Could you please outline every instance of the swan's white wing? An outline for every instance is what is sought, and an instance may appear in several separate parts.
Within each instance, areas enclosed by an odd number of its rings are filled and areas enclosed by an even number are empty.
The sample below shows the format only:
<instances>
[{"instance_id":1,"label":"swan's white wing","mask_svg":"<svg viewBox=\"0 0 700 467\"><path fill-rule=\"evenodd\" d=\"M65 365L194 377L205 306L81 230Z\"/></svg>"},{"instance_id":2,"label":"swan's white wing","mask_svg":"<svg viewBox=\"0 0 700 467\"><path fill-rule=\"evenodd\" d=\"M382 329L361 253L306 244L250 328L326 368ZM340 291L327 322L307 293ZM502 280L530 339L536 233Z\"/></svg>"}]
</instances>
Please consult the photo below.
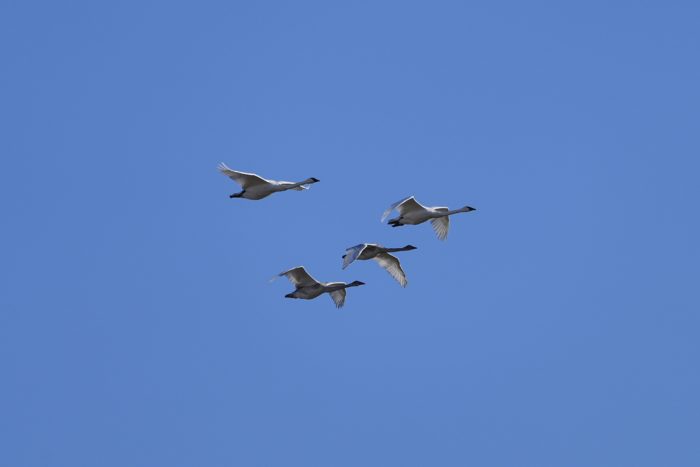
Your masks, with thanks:
<instances>
[{"instance_id":1,"label":"swan's white wing","mask_svg":"<svg viewBox=\"0 0 700 467\"><path fill-rule=\"evenodd\" d=\"M300 266L281 273L280 272L279 276L286 276L297 288L301 287L312 286L320 283L307 273L304 267Z\"/></svg>"},{"instance_id":2,"label":"swan's white wing","mask_svg":"<svg viewBox=\"0 0 700 467\"><path fill-rule=\"evenodd\" d=\"M407 280L404 272L401 267L400 262L396 257L388 253L381 253L374 258L379 264L383 268L404 288L407 284Z\"/></svg>"},{"instance_id":3,"label":"swan's white wing","mask_svg":"<svg viewBox=\"0 0 700 467\"><path fill-rule=\"evenodd\" d=\"M410 212L417 211L422 211L426 210L426 207L417 202L414 197L410 197L404 202L397 206L396 210L397 209L402 216Z\"/></svg>"},{"instance_id":4,"label":"swan's white wing","mask_svg":"<svg viewBox=\"0 0 700 467\"><path fill-rule=\"evenodd\" d=\"M342 270L349 266L352 262L356 260L357 258L367 246L367 244L360 244L353 247L346 249L346 253L343 258L343 263Z\"/></svg>"},{"instance_id":5,"label":"swan's white wing","mask_svg":"<svg viewBox=\"0 0 700 467\"><path fill-rule=\"evenodd\" d=\"M248 173L236 171L231 169L223 163L220 163L218 167L219 171L227 176L239 184L243 189L247 189L252 186L271 183L269 181L255 174Z\"/></svg>"},{"instance_id":6,"label":"swan's white wing","mask_svg":"<svg viewBox=\"0 0 700 467\"><path fill-rule=\"evenodd\" d=\"M403 214L402 206L406 203L410 205L415 205L422 208L415 200L413 196L408 197L394 203L389 207L387 209L382 215L381 222L384 222L394 209L398 209L401 214Z\"/></svg>"},{"instance_id":7,"label":"swan's white wing","mask_svg":"<svg viewBox=\"0 0 700 467\"><path fill-rule=\"evenodd\" d=\"M435 218L431 220L432 227L440 240L445 240L447 237L449 229L449 216L444 216L446 217Z\"/></svg>"},{"instance_id":8,"label":"swan's white wing","mask_svg":"<svg viewBox=\"0 0 700 467\"><path fill-rule=\"evenodd\" d=\"M331 298L334 302L336 306L336 308L342 308L344 305L346 297L346 291L345 289L341 289L332 292L329 294Z\"/></svg>"}]
</instances>

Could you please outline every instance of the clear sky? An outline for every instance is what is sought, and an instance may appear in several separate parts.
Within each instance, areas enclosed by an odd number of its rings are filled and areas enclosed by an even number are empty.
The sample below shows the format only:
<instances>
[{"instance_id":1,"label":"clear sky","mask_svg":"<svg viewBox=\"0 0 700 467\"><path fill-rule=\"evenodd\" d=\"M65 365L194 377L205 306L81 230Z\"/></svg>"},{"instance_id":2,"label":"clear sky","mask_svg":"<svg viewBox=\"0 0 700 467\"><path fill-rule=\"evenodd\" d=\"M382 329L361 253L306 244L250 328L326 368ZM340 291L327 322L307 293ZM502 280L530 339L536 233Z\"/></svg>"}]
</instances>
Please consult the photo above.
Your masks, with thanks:
<instances>
[{"instance_id":1,"label":"clear sky","mask_svg":"<svg viewBox=\"0 0 700 467\"><path fill-rule=\"evenodd\" d=\"M693 1L484 2L79 2L5 1L0 8L0 83L2 246L0 310L0 465L11 467L297 466L694 467L700 465L700 301L699 297L700 5ZM412 193L426 205L475 206L478 211L454 217L448 241L439 243L428 225L393 229L378 222L385 206ZM321 281L365 281L367 286L349 290L345 308L337 311L327 296L310 301L284 299L293 288L286 280L267 282L275 273L302 264ZM215 169L220 160L234 168L284 180L321 179L310 191L282 193L258 202L227 198L239 188ZM401 256L410 284L403 290L373 262L358 262L341 271L343 249L361 242L418 246Z\"/></svg>"}]
</instances>

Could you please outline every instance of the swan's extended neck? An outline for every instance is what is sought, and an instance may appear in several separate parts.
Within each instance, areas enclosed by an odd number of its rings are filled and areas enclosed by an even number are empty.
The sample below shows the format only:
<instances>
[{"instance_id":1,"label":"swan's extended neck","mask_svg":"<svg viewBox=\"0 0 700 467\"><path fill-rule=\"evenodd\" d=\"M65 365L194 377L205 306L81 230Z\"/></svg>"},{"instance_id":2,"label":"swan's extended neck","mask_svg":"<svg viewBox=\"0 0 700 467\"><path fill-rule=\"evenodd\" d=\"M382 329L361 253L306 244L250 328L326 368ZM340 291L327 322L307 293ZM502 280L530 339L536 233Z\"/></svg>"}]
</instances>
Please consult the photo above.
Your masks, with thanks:
<instances>
[{"instance_id":1,"label":"swan's extended neck","mask_svg":"<svg viewBox=\"0 0 700 467\"><path fill-rule=\"evenodd\" d=\"M321 181L313 177L312 177L303 181L294 183L291 184L286 187L287 189L291 189L306 185L309 185Z\"/></svg>"},{"instance_id":2,"label":"swan's extended neck","mask_svg":"<svg viewBox=\"0 0 700 467\"><path fill-rule=\"evenodd\" d=\"M470 212L476 210L476 209L469 206L467 206L454 210L450 210L446 211L438 212L436 217L444 217L459 213L463 213Z\"/></svg>"},{"instance_id":3,"label":"swan's extended neck","mask_svg":"<svg viewBox=\"0 0 700 467\"><path fill-rule=\"evenodd\" d=\"M331 292L357 286L363 285L365 284L359 281L355 281L353 282L348 284L344 283L332 283L327 285L326 288L328 292Z\"/></svg>"},{"instance_id":4,"label":"swan's extended neck","mask_svg":"<svg viewBox=\"0 0 700 467\"><path fill-rule=\"evenodd\" d=\"M408 251L416 249L417 248L411 245L405 245L407 246L396 248L386 248L386 252L391 253L393 252Z\"/></svg>"}]
</instances>

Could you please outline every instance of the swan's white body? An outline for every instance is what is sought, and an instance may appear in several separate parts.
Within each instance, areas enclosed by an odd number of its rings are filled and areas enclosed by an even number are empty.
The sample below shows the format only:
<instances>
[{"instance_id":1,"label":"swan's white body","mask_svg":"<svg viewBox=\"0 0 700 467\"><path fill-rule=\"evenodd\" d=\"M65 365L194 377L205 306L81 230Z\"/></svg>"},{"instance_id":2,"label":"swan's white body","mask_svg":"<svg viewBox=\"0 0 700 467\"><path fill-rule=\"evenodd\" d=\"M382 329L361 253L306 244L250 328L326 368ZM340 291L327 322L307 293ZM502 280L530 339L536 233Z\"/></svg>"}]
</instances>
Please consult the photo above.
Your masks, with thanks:
<instances>
[{"instance_id":1,"label":"swan's white body","mask_svg":"<svg viewBox=\"0 0 700 467\"><path fill-rule=\"evenodd\" d=\"M367 260L374 259L384 269L404 288L407 284L407 280L398 258L389 253L400 251L409 251L417 248L410 245L400 248L387 248L377 244L369 244L363 243L347 249L346 253L343 257L343 270L356 260Z\"/></svg>"},{"instance_id":2,"label":"swan's white body","mask_svg":"<svg viewBox=\"0 0 700 467\"><path fill-rule=\"evenodd\" d=\"M450 210L446 207L426 207L417 202L412 195L391 205L384 213L381 220L383 222L391 213L395 208L399 213L399 217L389 220L388 223L394 227L398 227L404 225L415 225L423 223L430 220L434 230L440 240L445 240L448 234L449 228L449 216L454 214L473 211L476 209L469 206L454 210Z\"/></svg>"},{"instance_id":3,"label":"swan's white body","mask_svg":"<svg viewBox=\"0 0 700 467\"><path fill-rule=\"evenodd\" d=\"M328 283L319 282L307 273L302 265L279 274L279 276L286 276L297 289L293 292L284 296L287 298L304 299L309 300L317 297L324 293L328 293L338 309L343 307L346 299L346 288L364 285L362 282L355 281L349 284L342 282L326 282Z\"/></svg>"},{"instance_id":4,"label":"swan's white body","mask_svg":"<svg viewBox=\"0 0 700 467\"><path fill-rule=\"evenodd\" d=\"M229 196L232 198L243 198L253 200L260 200L274 193L289 190L301 191L307 189L310 184L320 181L313 177L300 182L293 182L269 180L263 178L255 174L236 171L231 169L222 162L218 167L219 171L226 175L240 185L244 190L240 192Z\"/></svg>"}]
</instances>

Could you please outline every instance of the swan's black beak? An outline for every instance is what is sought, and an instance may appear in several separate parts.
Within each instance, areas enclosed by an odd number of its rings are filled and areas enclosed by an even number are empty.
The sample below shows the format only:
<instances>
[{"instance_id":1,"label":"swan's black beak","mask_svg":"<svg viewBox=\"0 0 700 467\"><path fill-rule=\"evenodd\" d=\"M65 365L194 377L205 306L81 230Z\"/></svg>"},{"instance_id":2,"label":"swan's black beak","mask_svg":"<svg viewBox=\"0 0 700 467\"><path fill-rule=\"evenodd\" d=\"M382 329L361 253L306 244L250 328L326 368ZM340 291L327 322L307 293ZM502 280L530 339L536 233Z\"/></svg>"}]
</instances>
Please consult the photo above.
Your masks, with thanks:
<instances>
[{"instance_id":1,"label":"swan's black beak","mask_svg":"<svg viewBox=\"0 0 700 467\"><path fill-rule=\"evenodd\" d=\"M311 178L312 182L316 183L314 182L320 182L320 180L314 177Z\"/></svg>"},{"instance_id":2,"label":"swan's black beak","mask_svg":"<svg viewBox=\"0 0 700 467\"><path fill-rule=\"evenodd\" d=\"M296 298L293 295L293 293L288 293L290 294L285 295L285 298Z\"/></svg>"}]
</instances>

